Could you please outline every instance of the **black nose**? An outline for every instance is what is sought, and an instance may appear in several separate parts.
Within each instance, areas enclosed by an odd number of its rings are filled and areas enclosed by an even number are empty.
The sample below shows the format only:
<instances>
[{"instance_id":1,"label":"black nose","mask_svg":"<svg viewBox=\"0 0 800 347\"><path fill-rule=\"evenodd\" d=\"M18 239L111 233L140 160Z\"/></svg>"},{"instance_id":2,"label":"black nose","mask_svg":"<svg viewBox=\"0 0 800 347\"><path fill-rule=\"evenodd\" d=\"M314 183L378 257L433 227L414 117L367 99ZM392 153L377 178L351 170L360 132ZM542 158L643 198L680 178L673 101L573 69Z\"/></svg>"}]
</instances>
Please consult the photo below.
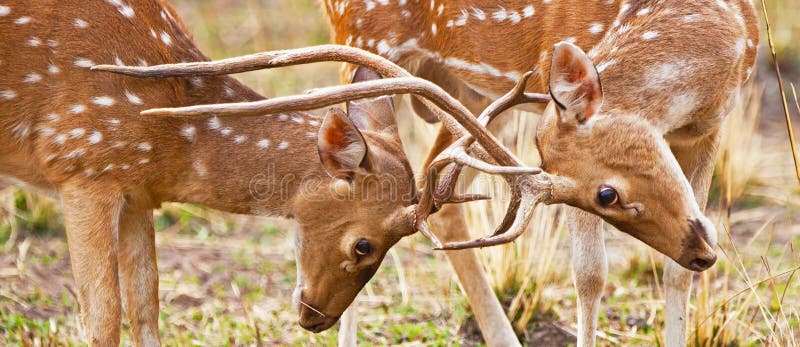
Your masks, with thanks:
<instances>
[{"instance_id":1,"label":"black nose","mask_svg":"<svg viewBox=\"0 0 800 347\"><path fill-rule=\"evenodd\" d=\"M713 265L716 262L717 256L711 252L708 256L696 258L690 262L689 266L691 270L699 272L707 269Z\"/></svg>"}]
</instances>

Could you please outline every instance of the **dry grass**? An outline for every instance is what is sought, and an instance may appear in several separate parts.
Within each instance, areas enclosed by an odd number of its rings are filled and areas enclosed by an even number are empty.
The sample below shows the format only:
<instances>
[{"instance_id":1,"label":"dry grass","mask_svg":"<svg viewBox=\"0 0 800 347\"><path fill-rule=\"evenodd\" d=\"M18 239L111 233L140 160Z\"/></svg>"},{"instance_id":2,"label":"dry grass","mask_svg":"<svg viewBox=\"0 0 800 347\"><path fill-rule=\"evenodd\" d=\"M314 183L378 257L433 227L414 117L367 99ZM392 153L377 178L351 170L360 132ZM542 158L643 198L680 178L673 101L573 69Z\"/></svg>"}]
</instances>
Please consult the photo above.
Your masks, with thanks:
<instances>
[{"instance_id":1,"label":"dry grass","mask_svg":"<svg viewBox=\"0 0 800 347\"><path fill-rule=\"evenodd\" d=\"M763 131L764 118L774 119L774 115L760 113L762 84L744 92L744 103L736 108L726 126L709 209L720 230L720 263L696 278L688 329L692 346L797 346L800 334L800 288L797 284L800 239L796 213L800 201L787 144L776 133ZM335 330L312 336L295 325L296 317L289 301L294 274L290 223L270 219L234 216L189 205L168 205L157 217L162 310L160 331L166 345L254 345L258 343L289 345L334 345ZM66 345L81 341L75 322L76 308L60 214L54 200L8 187L0 192L0 291L0 345ZM448 345L472 342L458 330L469 315L466 302L443 255L429 251L429 245L419 236L400 242L359 298L360 341L381 345ZM540 206L529 231L513 244L481 250L479 254L499 296L508 304L515 328L532 340L531 345L542 345L541 335L552 334L544 327L555 326L559 332L575 330L575 294L571 284L569 267L570 247L559 208ZM296 47L327 42L327 27L314 1L276 0L227 0L199 1L173 0L201 45L214 59L269 49ZM607 233L610 272L600 319L600 345L663 345L663 296L660 284L661 256L624 234L612 231ZM334 64L321 64L240 75L245 82L268 96L285 95L320 86L338 84L338 67ZM795 1L769 1L778 53L786 62L799 61L798 50L800 5ZM403 107L399 120L404 143L414 166L418 168L437 128L420 122ZM476 234L493 231L504 211L506 200L473 203L466 208L469 226ZM516 112L506 116L507 129L521 139L531 139L537 117ZM538 162L532 140L508 143L530 165ZM481 176L469 190L504 189L502 182Z\"/></svg>"}]
</instances>

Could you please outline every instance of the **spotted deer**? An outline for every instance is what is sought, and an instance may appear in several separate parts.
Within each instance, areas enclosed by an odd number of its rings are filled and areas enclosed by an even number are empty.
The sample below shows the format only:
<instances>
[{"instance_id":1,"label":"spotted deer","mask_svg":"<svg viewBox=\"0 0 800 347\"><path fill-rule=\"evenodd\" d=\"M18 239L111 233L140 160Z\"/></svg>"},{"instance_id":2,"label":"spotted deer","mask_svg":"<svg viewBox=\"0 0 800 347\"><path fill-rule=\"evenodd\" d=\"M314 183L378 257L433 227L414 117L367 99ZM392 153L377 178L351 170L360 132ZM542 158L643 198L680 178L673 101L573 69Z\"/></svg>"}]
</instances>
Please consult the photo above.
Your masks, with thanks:
<instances>
[{"instance_id":1,"label":"spotted deer","mask_svg":"<svg viewBox=\"0 0 800 347\"><path fill-rule=\"evenodd\" d=\"M366 68L356 71L352 86L363 92L354 94L334 88L335 100L311 108L346 103L347 111L332 107L323 120L294 107L295 97L269 99L272 110L221 112L193 118L139 116L140 111L150 108L259 101L265 98L224 74L195 74L181 78L141 79L101 72L98 64L133 65L146 72L148 65L208 61L192 41L174 10L162 0L29 2L8 0L0 2L0 73L0 179L50 194L61 200L83 328L90 345L119 345L122 310L129 317L134 344L142 346L158 345L158 290L153 211L164 202L196 203L227 212L292 217L299 225L296 246L298 278L294 299L298 305L300 326L316 333L332 326L379 266L388 249L403 237L420 231L440 245L427 226L425 216L436 211L434 205L483 197L434 198L430 189L420 194L397 132L391 94L417 93L454 115L437 113L458 137L468 136L486 148L475 153L505 166L501 167L457 155L439 157L443 164L460 160L478 168L510 176L525 175L527 202L559 186L537 168L522 167L459 102L428 81L415 78L391 62L361 50L325 48L326 59L360 63L395 79L386 79ZM308 51L275 52L270 60L294 64L306 62ZM520 101L537 102L547 98L536 96Z\"/></svg>"},{"instance_id":2,"label":"spotted deer","mask_svg":"<svg viewBox=\"0 0 800 347\"><path fill-rule=\"evenodd\" d=\"M531 103L526 109L544 113L535 135L544 170L575 180L580 195L569 201L569 225L572 237L574 282L578 293L578 346L594 346L600 302L607 273L602 219L667 255L664 277L666 292L666 346L682 346L686 340L685 327L692 271L701 271L714 264L715 229L702 212L706 203L721 123L738 99L739 89L750 77L757 52L759 29L751 0L703 0L681 1L634 0L583 1L385 0L345 1L325 0L322 5L329 18L333 42L373 51L438 84L475 110L520 81L524 71L534 71L526 86L534 91L551 93L553 100L546 108ZM467 236L459 213L442 213L444 224L458 226L446 232L455 238ZM430 156L453 141L448 132L441 132ZM434 122L435 118L416 99L411 101L418 114ZM707 249L703 255L683 253L687 246Z\"/></svg>"}]
</instances>

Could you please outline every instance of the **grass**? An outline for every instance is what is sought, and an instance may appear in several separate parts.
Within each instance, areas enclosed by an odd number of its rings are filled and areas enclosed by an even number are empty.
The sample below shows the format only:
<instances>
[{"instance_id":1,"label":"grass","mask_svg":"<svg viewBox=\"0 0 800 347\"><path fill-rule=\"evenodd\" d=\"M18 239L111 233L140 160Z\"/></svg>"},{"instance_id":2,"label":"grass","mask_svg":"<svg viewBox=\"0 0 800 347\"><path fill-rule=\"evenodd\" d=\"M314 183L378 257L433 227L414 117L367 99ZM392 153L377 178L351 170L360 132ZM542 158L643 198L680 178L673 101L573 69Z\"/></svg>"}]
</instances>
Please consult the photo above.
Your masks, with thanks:
<instances>
[{"instance_id":1,"label":"grass","mask_svg":"<svg viewBox=\"0 0 800 347\"><path fill-rule=\"evenodd\" d=\"M784 129L774 132L767 126L779 116L763 113L762 94L769 95L763 71L756 84L744 93L744 101L728 119L708 210L720 233L720 263L696 278L687 327L691 346L796 346L800 337L800 286L795 272L800 264L797 212L800 200ZM156 215L161 300L160 331L164 345L335 345L336 331L312 335L298 327L290 299L295 274L291 223L274 219L228 215L196 206L169 204ZM59 206L50 198L8 187L0 193L0 345L48 346L82 344L76 321L77 308ZM400 242L358 299L359 341L374 345L474 345L469 307L443 254L432 251L424 238L416 236ZM531 229L514 244L480 250L479 254L499 297L508 307L516 330L532 345L565 345L576 328L575 293L570 280L570 246L559 207L539 207ZM327 43L327 25L314 1L274 0L229 0L203 1L173 0L202 48L214 59L265 50ZM599 345L663 346L662 256L623 233L608 231L609 276L600 317ZM317 64L236 76L268 96L285 95L339 82L336 64ZM777 52L790 81L800 61L798 50L800 4L792 1L768 1ZM418 168L437 128L418 121L401 104L400 129L413 166ZM476 234L491 231L505 210L504 200L473 203L466 208L469 225ZM505 119L519 138L531 139L536 117L514 112ZM538 162L531 140L508 143L529 164ZM479 178L472 190L502 189L500 182ZM123 344L130 345L127 324L123 325ZM296 18L307 19L300 26Z\"/></svg>"}]
</instances>

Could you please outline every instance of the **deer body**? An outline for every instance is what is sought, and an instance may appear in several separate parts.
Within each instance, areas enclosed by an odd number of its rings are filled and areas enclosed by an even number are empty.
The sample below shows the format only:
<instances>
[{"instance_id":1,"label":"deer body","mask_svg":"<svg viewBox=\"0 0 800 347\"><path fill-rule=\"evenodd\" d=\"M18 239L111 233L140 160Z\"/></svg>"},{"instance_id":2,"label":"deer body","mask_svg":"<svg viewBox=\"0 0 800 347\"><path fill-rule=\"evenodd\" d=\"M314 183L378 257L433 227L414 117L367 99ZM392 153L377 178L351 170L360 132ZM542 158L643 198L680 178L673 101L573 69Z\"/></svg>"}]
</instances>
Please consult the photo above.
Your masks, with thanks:
<instances>
[{"instance_id":1,"label":"deer body","mask_svg":"<svg viewBox=\"0 0 800 347\"><path fill-rule=\"evenodd\" d=\"M633 0L573 1L324 1L335 42L374 51L433 81L475 108L508 90L529 69L535 74L527 81L530 91L551 92L555 100L545 111L537 132L537 142L546 171L574 178L589 192L599 188L598 196L569 202L630 233L631 224L614 219L621 209L639 216L672 208L669 199L689 207L696 217L706 202L721 123L737 101L740 86L750 77L757 53L758 26L752 2L741 0L675 1ZM594 346L599 306L607 272L602 220L581 210L569 209L575 283L578 293L578 345ZM701 270L711 265L706 258L693 262L684 261L670 246L693 241L667 240L677 232L665 229L661 232L631 233L668 256L665 273L667 295L666 346L685 345L685 318L691 275L685 268ZM716 237L713 226L701 217L687 227L713 247ZM656 217L657 228L687 230L685 220ZM597 208L601 192L610 185L615 189L611 205ZM635 201L634 195L660 197L663 207L653 201L625 204L624 199ZM440 132L435 148L442 148L453 139ZM673 176L668 183L659 181L661 176ZM427 111L414 105L419 114Z\"/></svg>"},{"instance_id":2,"label":"deer body","mask_svg":"<svg viewBox=\"0 0 800 347\"><path fill-rule=\"evenodd\" d=\"M41 1L6 1L0 4L0 133L0 178L58 195L63 206L72 265L87 340L93 345L118 345L122 303L131 322L134 343L147 346L158 345L158 285L152 210L169 201L195 203L234 213L295 217L300 224L296 300L305 304L300 309L300 325L317 333L333 325L361 288L374 273L388 248L414 230L403 213L416 196L413 176L397 136L389 97L348 103L348 114L333 109L324 120L308 114L296 112L245 117L157 118L138 115L146 108L261 100L260 95L227 76L145 80L89 70L93 64L142 65L207 60L190 39L172 8L162 0L106 1ZM377 179L373 176L392 178L394 186L366 185ZM392 189L393 199L376 199L383 189ZM338 199L332 194L360 194L356 200ZM367 250L356 255L354 245ZM363 79L377 78L365 72Z\"/></svg>"}]
</instances>

